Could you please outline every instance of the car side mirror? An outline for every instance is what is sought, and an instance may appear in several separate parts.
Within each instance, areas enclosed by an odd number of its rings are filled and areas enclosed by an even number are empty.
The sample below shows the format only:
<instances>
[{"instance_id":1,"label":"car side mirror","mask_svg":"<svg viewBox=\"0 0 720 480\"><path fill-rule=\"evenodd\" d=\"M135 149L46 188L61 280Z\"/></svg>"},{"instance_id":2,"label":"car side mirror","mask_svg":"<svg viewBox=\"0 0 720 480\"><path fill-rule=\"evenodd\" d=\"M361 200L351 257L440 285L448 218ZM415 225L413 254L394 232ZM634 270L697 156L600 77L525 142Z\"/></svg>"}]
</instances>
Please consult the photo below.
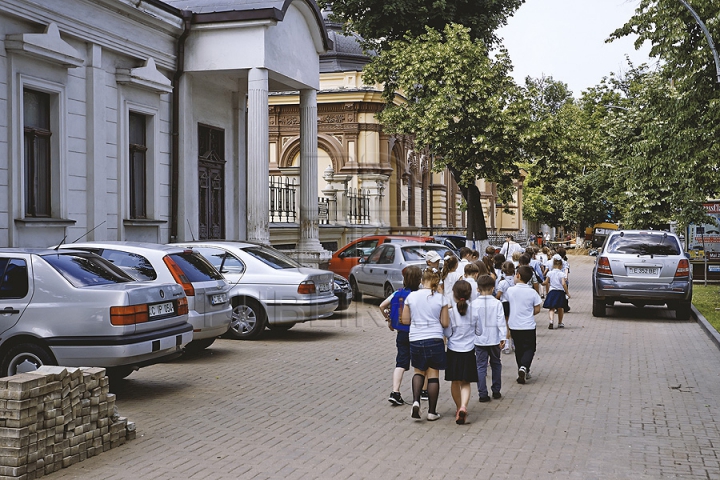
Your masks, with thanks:
<instances>
[{"instance_id":1,"label":"car side mirror","mask_svg":"<svg viewBox=\"0 0 720 480\"><path fill-rule=\"evenodd\" d=\"M360 257L358 261L359 264L365 264L367 262L367 258L365 257Z\"/></svg>"}]
</instances>

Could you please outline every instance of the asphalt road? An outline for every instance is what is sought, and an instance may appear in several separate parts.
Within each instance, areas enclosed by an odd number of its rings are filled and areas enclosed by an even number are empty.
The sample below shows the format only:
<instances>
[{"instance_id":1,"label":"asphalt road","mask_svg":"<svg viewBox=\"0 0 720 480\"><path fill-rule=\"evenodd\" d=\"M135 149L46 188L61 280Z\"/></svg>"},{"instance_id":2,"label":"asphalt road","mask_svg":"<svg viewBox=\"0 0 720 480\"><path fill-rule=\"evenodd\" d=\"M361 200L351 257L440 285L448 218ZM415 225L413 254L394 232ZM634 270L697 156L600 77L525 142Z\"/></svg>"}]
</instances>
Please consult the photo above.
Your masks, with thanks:
<instances>
[{"instance_id":1,"label":"asphalt road","mask_svg":"<svg viewBox=\"0 0 720 480\"><path fill-rule=\"evenodd\" d=\"M538 314L538 348L532 370L534 378L525 385L517 385L515 360L513 355L503 355L503 398L480 405L474 387L469 412L469 425L456 426L448 382L441 382L438 422L412 421L409 406L391 407L388 402L395 351L393 333L389 332L377 309L378 299L357 303L336 318L299 325L287 332L270 332L258 341L218 340L210 349L194 357L142 369L114 388L120 413L137 423L138 439L51 475L55 479L81 478L85 479L388 478L552 478L593 479L720 478L720 352L694 321L677 321L665 309L628 307L609 309L610 317L599 319L591 317L590 257L571 257L571 311L566 317L564 330L547 330L547 311ZM406 374L401 393L410 399L410 374Z\"/></svg>"}]
</instances>

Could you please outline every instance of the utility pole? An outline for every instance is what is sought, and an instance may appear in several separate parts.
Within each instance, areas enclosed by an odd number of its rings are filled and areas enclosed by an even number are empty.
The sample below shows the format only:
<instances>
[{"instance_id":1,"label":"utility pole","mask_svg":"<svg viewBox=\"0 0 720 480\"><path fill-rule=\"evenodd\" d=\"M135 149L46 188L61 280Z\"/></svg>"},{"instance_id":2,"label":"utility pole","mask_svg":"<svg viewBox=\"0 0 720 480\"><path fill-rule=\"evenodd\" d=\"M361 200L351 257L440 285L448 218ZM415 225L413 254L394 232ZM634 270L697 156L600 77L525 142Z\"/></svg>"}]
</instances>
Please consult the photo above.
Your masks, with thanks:
<instances>
[{"instance_id":1,"label":"utility pole","mask_svg":"<svg viewBox=\"0 0 720 480\"><path fill-rule=\"evenodd\" d=\"M716 68L716 74L718 83L720 83L720 60L712 38L709 31L706 26L702 20L693 8L684 0L679 0L690 12L704 33L714 57Z\"/></svg>"}]
</instances>

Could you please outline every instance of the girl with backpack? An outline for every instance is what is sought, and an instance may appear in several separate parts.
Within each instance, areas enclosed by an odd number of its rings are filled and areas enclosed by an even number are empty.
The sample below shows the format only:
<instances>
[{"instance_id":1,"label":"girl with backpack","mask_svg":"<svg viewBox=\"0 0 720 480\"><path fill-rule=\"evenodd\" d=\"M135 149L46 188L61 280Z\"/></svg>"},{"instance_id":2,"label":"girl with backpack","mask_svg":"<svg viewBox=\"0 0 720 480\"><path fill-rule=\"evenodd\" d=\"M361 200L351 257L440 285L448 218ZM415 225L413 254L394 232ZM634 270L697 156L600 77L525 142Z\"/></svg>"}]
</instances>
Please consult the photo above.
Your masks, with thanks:
<instances>
[{"instance_id":1,"label":"girl with backpack","mask_svg":"<svg viewBox=\"0 0 720 480\"><path fill-rule=\"evenodd\" d=\"M405 300L411 292L418 290L422 276L422 270L416 266L408 266L403 271L403 289L396 291L380 304L380 309L387 321L389 329L397 332L396 341L397 354L396 359L396 366L393 372L392 381L392 390L388 400L394 407L405 404L400 392L400 388L404 372L410 369L410 353L409 326L399 323Z\"/></svg>"}]
</instances>

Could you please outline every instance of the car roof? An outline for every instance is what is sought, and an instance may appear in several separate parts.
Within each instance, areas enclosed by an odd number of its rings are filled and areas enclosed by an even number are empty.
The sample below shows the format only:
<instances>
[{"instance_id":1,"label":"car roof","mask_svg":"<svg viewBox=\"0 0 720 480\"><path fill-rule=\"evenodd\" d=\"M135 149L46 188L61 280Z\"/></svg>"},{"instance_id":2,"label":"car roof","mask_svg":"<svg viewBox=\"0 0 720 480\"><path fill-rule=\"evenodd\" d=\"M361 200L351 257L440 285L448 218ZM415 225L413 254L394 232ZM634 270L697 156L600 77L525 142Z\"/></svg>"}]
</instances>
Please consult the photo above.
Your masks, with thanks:
<instances>
[{"instance_id":1,"label":"car roof","mask_svg":"<svg viewBox=\"0 0 720 480\"><path fill-rule=\"evenodd\" d=\"M54 248L28 247L5 247L0 249L0 253L16 253L33 254L41 256L43 255L76 253L80 253L87 254L88 252L81 250L66 248L61 249L63 250L57 250Z\"/></svg>"},{"instance_id":2,"label":"car roof","mask_svg":"<svg viewBox=\"0 0 720 480\"><path fill-rule=\"evenodd\" d=\"M609 233L614 236L617 235L630 233L637 234L641 233L644 234L653 234L658 235L677 236L676 234L668 231L662 230L653 230L647 229L649 230L635 229L624 229L622 230L617 230Z\"/></svg>"},{"instance_id":3,"label":"car roof","mask_svg":"<svg viewBox=\"0 0 720 480\"><path fill-rule=\"evenodd\" d=\"M183 242L175 242L169 245L173 245L180 246L178 245L189 246L204 246L202 245L215 246L227 247L229 246L243 248L255 246L262 246L266 247L275 248L274 247L257 242L242 240L195 240L197 241Z\"/></svg>"},{"instance_id":4,"label":"car roof","mask_svg":"<svg viewBox=\"0 0 720 480\"><path fill-rule=\"evenodd\" d=\"M73 245L81 248L121 249L128 252L136 253L152 251L161 251L167 253L176 253L184 250L184 248L176 245L170 245L158 244L147 242L117 241L96 241L91 242L81 242L73 244L64 245L60 248L66 249L65 248L71 249Z\"/></svg>"}]
</instances>

